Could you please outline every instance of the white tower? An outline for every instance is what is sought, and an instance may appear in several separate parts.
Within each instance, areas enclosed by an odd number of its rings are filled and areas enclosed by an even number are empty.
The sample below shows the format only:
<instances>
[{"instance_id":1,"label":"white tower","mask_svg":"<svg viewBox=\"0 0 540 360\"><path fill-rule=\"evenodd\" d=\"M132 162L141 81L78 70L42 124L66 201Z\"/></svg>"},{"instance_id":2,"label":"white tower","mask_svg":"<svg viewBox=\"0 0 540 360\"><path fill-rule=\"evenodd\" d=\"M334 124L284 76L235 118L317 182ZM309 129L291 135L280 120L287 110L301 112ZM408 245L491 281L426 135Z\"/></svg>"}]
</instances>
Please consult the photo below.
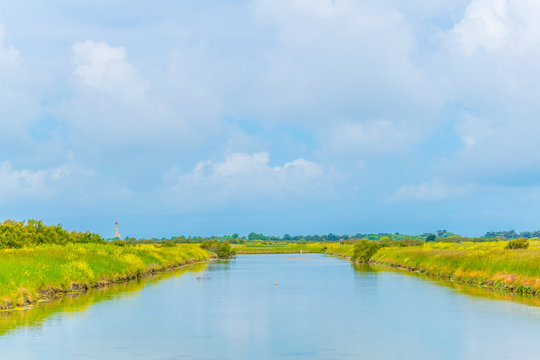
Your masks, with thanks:
<instances>
[{"instance_id":1,"label":"white tower","mask_svg":"<svg viewBox=\"0 0 540 360\"><path fill-rule=\"evenodd\" d=\"M118 222L116 219L115 224L115 235L114 237L120 240L121 240L121 236L118 230Z\"/></svg>"}]
</instances>

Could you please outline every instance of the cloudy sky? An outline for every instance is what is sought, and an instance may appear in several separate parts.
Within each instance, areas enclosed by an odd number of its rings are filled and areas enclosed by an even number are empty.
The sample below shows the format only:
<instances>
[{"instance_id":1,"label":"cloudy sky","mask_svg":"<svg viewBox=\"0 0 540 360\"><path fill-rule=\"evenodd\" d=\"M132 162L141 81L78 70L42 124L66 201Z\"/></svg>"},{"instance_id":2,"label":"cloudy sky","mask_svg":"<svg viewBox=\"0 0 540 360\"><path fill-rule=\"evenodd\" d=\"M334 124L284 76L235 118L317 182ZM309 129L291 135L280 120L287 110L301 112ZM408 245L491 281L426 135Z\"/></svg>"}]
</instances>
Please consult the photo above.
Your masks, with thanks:
<instances>
[{"instance_id":1,"label":"cloudy sky","mask_svg":"<svg viewBox=\"0 0 540 360\"><path fill-rule=\"evenodd\" d=\"M387 0L371 1L349 0L121 1L0 1L0 218L38 218L50 223L62 223L67 229L90 230L112 237L114 219L119 219L122 235L149 236L262 232L271 234L385 232L420 233L442 229L473 235L500 229L540 230L540 2L536 0Z\"/></svg>"}]
</instances>

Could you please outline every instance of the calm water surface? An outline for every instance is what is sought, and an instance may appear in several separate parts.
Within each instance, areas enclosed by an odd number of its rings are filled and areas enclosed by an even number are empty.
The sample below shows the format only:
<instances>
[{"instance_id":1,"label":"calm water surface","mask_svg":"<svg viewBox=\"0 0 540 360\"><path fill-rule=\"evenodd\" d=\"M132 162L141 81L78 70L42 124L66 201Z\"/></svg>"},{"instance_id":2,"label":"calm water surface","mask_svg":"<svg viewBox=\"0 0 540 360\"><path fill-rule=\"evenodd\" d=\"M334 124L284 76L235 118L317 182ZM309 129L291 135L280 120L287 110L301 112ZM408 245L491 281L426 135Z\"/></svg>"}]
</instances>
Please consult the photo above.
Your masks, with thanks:
<instances>
[{"instance_id":1,"label":"calm water surface","mask_svg":"<svg viewBox=\"0 0 540 360\"><path fill-rule=\"evenodd\" d=\"M31 310L0 314L0 359L366 359L540 359L540 307L532 300L509 301L507 296L490 295L487 291L428 281L420 277L371 267L354 268L348 261L317 254L245 255L232 260L215 262L149 281L137 282L37 307Z\"/></svg>"}]
</instances>

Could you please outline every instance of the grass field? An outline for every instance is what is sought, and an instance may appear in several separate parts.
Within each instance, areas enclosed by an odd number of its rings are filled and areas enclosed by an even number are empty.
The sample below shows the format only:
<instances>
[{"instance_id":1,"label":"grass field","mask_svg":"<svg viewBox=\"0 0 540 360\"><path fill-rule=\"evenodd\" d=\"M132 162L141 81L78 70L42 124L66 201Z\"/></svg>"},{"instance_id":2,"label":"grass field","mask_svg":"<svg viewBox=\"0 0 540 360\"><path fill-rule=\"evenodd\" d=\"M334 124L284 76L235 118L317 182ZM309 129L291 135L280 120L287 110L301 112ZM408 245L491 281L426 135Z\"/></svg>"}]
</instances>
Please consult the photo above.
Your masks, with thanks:
<instances>
[{"instance_id":1,"label":"grass field","mask_svg":"<svg viewBox=\"0 0 540 360\"><path fill-rule=\"evenodd\" d=\"M329 255L344 257L344 258L349 259L352 257L354 249L354 245L344 244L340 245L342 246L338 246L338 244L334 243L328 245L326 253Z\"/></svg>"},{"instance_id":2,"label":"grass field","mask_svg":"<svg viewBox=\"0 0 540 360\"><path fill-rule=\"evenodd\" d=\"M199 244L184 244L172 246L150 245L122 246L90 243L86 244L49 245L17 249L0 249L0 310L25 305L60 292L76 291L90 287L98 287L113 282L117 282L188 263L207 259L216 255L200 248ZM529 249L505 250L506 241L477 243L427 243L422 246L392 247L381 247L370 261L421 272L442 278L495 287L521 293L540 295L540 241L531 241ZM233 249L239 254L303 253L324 253L351 259L354 251L354 245L331 243L261 243L233 244Z\"/></svg>"},{"instance_id":3,"label":"grass field","mask_svg":"<svg viewBox=\"0 0 540 360\"><path fill-rule=\"evenodd\" d=\"M496 242L473 243L428 243L423 246L403 247L392 247L382 248L373 256L372 261L419 271L440 277L456 280L463 282L491 286L497 288L505 289L520 293L526 293L540 295L540 241L531 241L528 249L505 250L506 241L494 241Z\"/></svg>"},{"instance_id":4,"label":"grass field","mask_svg":"<svg viewBox=\"0 0 540 360\"><path fill-rule=\"evenodd\" d=\"M24 305L35 301L42 297L51 296L58 292L66 292L104 285L111 282L116 282L192 262L208 259L214 255L202 249L197 245L157 246L151 245L129 246L118 246L110 244L69 244L64 246L58 245L46 245L33 248L11 249L0 250L0 308L9 308Z\"/></svg>"},{"instance_id":5,"label":"grass field","mask_svg":"<svg viewBox=\"0 0 540 360\"><path fill-rule=\"evenodd\" d=\"M290 253L300 253L301 251L304 253L324 253L331 244L327 243L252 243L248 243L246 244L235 244L231 247L239 254L267 254Z\"/></svg>"}]
</instances>

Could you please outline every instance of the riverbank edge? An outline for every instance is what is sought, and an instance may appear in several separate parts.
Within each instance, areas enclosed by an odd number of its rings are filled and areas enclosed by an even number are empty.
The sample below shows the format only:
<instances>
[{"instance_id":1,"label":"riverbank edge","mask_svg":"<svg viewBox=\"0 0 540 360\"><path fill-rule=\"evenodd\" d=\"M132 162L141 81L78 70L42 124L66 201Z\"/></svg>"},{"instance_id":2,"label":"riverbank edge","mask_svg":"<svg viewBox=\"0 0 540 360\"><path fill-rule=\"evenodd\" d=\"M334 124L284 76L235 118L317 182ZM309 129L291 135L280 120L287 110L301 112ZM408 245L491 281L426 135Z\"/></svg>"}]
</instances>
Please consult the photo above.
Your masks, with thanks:
<instances>
[{"instance_id":1,"label":"riverbank edge","mask_svg":"<svg viewBox=\"0 0 540 360\"><path fill-rule=\"evenodd\" d=\"M458 283L474 286L479 286L495 290L502 291L519 295L531 295L540 298L540 289L534 289L526 284L519 283L513 284L506 284L502 281L489 278L484 278L461 276L457 276L452 273L435 273L425 269L406 266L402 264L378 260L370 260L368 263L386 266L425 275L431 278L441 280L447 280ZM516 275L514 274L502 274L505 276L511 277Z\"/></svg>"},{"instance_id":2,"label":"riverbank edge","mask_svg":"<svg viewBox=\"0 0 540 360\"><path fill-rule=\"evenodd\" d=\"M202 260L191 260L181 263L176 263L158 266L154 265L150 266L144 271L137 273L132 273L113 278L102 278L92 284L86 283L72 282L67 290L53 285L39 290L37 298L33 298L26 294L23 299L23 304L15 304L8 300L2 300L0 303L0 312L8 312L26 309L28 307L44 301L49 301L57 297L69 294L82 294L90 289L95 289L108 287L138 279L143 279L161 273L173 271L182 268L217 260L214 255Z\"/></svg>"},{"instance_id":3,"label":"riverbank edge","mask_svg":"<svg viewBox=\"0 0 540 360\"><path fill-rule=\"evenodd\" d=\"M457 276L452 273L437 273L431 272L425 269L405 266L405 265L388 261L376 260L372 259L367 263L382 266L386 266L409 272L412 272L428 276L430 278L441 280L446 280L472 286L479 286L490 289L520 295L531 295L540 298L540 289L533 289L526 284L506 284L500 280L488 279L473 277ZM325 254L334 256L353 262L350 257L337 252L328 252ZM504 274L510 277L515 275L511 274Z\"/></svg>"},{"instance_id":4,"label":"riverbank edge","mask_svg":"<svg viewBox=\"0 0 540 360\"><path fill-rule=\"evenodd\" d=\"M281 254L299 254L301 253L297 250L281 250L268 252L267 249L263 249L259 250L251 251L238 251L237 250L236 255L262 255ZM311 254L315 253L324 254L326 253L320 251L316 251L302 250L302 254Z\"/></svg>"}]
</instances>

